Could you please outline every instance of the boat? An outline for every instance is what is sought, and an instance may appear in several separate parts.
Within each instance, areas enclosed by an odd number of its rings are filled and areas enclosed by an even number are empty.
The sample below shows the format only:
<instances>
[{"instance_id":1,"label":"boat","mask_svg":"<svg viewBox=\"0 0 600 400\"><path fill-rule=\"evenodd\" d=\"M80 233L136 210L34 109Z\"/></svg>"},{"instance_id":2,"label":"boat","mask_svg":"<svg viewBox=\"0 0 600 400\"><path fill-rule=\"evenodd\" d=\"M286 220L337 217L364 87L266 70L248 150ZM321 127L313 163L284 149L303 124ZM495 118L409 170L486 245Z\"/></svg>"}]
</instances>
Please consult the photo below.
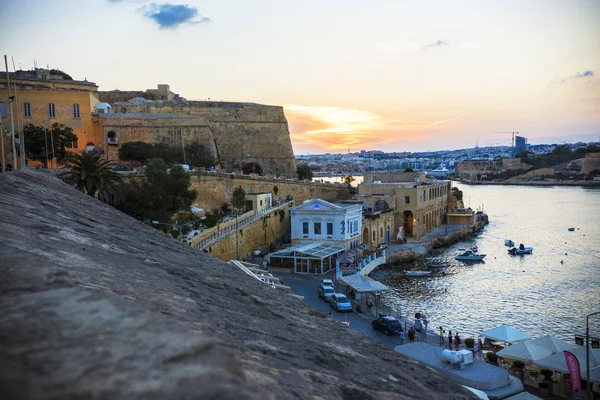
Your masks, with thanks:
<instances>
[{"instance_id":1,"label":"boat","mask_svg":"<svg viewBox=\"0 0 600 400\"><path fill-rule=\"evenodd\" d=\"M486 254L476 254L471 250L464 251L466 252L460 254L455 257L456 260L471 261L482 261L486 256Z\"/></svg>"},{"instance_id":2,"label":"boat","mask_svg":"<svg viewBox=\"0 0 600 400\"><path fill-rule=\"evenodd\" d=\"M575 231L575 228L573 227L569 228L568 227L568 231Z\"/></svg>"},{"instance_id":3,"label":"boat","mask_svg":"<svg viewBox=\"0 0 600 400\"><path fill-rule=\"evenodd\" d=\"M504 240L505 246L514 247L514 243L513 241L509 239L506 239Z\"/></svg>"},{"instance_id":4,"label":"boat","mask_svg":"<svg viewBox=\"0 0 600 400\"><path fill-rule=\"evenodd\" d=\"M478 253L478 249L477 245L473 245L471 248L472 251L476 253L477 251Z\"/></svg>"},{"instance_id":5,"label":"boat","mask_svg":"<svg viewBox=\"0 0 600 400\"><path fill-rule=\"evenodd\" d=\"M431 271L410 271L406 270L404 271L403 271L406 276L426 276L431 274Z\"/></svg>"},{"instance_id":6,"label":"boat","mask_svg":"<svg viewBox=\"0 0 600 400\"><path fill-rule=\"evenodd\" d=\"M427 267L436 268L443 268L447 267L447 263L440 257L432 257L430 258L426 258L427 266Z\"/></svg>"},{"instance_id":7,"label":"boat","mask_svg":"<svg viewBox=\"0 0 600 400\"><path fill-rule=\"evenodd\" d=\"M532 254L533 249L532 247L518 248L514 247L508 250L508 254L515 255Z\"/></svg>"}]
</instances>

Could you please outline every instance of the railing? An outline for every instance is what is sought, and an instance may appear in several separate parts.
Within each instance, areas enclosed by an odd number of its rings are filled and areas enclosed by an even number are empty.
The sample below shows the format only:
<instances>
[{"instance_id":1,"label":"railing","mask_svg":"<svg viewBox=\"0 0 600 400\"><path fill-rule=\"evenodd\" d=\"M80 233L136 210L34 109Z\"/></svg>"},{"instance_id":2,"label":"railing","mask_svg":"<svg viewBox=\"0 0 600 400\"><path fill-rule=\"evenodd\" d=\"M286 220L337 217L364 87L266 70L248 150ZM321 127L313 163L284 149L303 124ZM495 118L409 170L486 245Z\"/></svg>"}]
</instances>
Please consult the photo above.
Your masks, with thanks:
<instances>
[{"instance_id":1,"label":"railing","mask_svg":"<svg viewBox=\"0 0 600 400\"><path fill-rule=\"evenodd\" d=\"M218 229L200 240L198 243L193 244L193 248L204 249L209 246L236 232L240 228L257 220L268 214L283 208L293 206L294 201L288 201L271 208L262 210L242 218L236 217L236 223L223 229Z\"/></svg>"}]
</instances>

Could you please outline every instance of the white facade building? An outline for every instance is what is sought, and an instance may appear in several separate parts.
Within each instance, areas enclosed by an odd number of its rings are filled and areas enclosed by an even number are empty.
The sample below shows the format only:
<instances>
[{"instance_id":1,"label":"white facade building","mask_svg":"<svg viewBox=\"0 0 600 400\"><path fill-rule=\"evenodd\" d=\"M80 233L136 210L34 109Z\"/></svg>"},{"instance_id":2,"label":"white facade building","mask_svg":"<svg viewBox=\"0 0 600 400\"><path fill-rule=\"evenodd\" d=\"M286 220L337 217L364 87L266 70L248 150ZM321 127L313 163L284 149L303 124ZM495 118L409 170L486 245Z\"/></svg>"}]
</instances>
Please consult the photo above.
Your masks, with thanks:
<instances>
[{"instance_id":1,"label":"white facade building","mask_svg":"<svg viewBox=\"0 0 600 400\"><path fill-rule=\"evenodd\" d=\"M360 245L362 240L361 236L362 226L362 204L333 204L320 199L312 199L290 209L291 221L291 233L292 245L304 243L322 241L339 244L348 250Z\"/></svg>"}]
</instances>

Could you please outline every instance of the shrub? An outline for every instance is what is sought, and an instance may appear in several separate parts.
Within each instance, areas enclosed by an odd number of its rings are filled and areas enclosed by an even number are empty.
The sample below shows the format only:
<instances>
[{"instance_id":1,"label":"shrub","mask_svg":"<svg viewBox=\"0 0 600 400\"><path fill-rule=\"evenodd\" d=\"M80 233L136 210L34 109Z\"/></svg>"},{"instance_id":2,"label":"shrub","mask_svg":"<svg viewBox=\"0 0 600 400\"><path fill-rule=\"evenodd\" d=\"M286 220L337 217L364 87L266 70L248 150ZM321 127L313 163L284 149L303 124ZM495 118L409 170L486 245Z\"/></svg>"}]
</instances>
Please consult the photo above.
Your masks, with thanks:
<instances>
[{"instance_id":1,"label":"shrub","mask_svg":"<svg viewBox=\"0 0 600 400\"><path fill-rule=\"evenodd\" d=\"M475 340L474 338L465 338L464 343L467 348L473 349Z\"/></svg>"}]
</instances>

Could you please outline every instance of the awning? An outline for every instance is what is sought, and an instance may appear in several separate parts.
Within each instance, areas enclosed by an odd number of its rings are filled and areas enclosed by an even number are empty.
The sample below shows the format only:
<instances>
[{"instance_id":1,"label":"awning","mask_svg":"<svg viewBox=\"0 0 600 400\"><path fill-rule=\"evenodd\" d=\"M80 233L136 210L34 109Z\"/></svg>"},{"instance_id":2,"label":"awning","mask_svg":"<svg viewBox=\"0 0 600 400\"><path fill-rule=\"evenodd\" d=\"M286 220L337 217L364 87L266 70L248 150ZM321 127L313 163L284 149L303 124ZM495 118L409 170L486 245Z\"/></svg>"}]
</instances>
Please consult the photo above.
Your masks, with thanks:
<instances>
[{"instance_id":1,"label":"awning","mask_svg":"<svg viewBox=\"0 0 600 400\"><path fill-rule=\"evenodd\" d=\"M533 362L534 365L549 369L563 373L569 373L563 351L558 353ZM582 378L585 379L586 371L586 348L583 346L577 346L568 350L568 351L574 354L577 359L578 359ZM590 375L595 372L594 370L600 366L600 349L594 349L590 348ZM596 380L600 382L600 379Z\"/></svg>"},{"instance_id":2,"label":"awning","mask_svg":"<svg viewBox=\"0 0 600 400\"><path fill-rule=\"evenodd\" d=\"M532 340L527 342L533 344L540 346L547 349L551 351L555 354L574 347L577 345L567 343L563 341L552 336L549 335L538 338Z\"/></svg>"},{"instance_id":3,"label":"awning","mask_svg":"<svg viewBox=\"0 0 600 400\"><path fill-rule=\"evenodd\" d=\"M340 280L347 285L351 287L356 291L360 293L369 292L382 292L391 290L389 287L367 276L364 276L358 273L351 275L342 277Z\"/></svg>"},{"instance_id":4,"label":"awning","mask_svg":"<svg viewBox=\"0 0 600 400\"><path fill-rule=\"evenodd\" d=\"M312 242L297 245L272 253L266 256L266 260L270 262L270 258L274 257L277 258L296 258L315 259L319 260L343 252L345 247L335 243L329 242Z\"/></svg>"},{"instance_id":5,"label":"awning","mask_svg":"<svg viewBox=\"0 0 600 400\"><path fill-rule=\"evenodd\" d=\"M515 395L504 399L505 400L543 400L543 399L530 393L526 392L522 392L520 393Z\"/></svg>"},{"instance_id":6,"label":"awning","mask_svg":"<svg viewBox=\"0 0 600 400\"><path fill-rule=\"evenodd\" d=\"M501 326L491 329L487 331L481 332L481 335L487 338L501 342L512 343L524 341L531 339L530 336L507 325L501 325Z\"/></svg>"}]
</instances>

